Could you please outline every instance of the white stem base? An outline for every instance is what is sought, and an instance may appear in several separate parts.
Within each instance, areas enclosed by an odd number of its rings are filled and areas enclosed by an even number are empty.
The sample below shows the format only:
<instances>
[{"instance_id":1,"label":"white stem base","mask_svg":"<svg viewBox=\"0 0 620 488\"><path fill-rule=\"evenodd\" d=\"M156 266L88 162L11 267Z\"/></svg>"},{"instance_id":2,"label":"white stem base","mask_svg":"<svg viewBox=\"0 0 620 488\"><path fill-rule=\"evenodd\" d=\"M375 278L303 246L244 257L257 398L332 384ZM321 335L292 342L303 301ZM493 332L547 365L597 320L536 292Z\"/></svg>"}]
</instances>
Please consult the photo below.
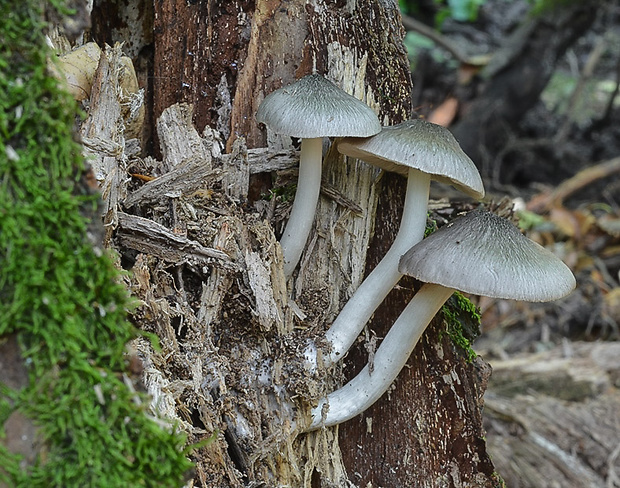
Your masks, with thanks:
<instances>
[{"instance_id":1,"label":"white stem base","mask_svg":"<svg viewBox=\"0 0 620 488\"><path fill-rule=\"evenodd\" d=\"M297 189L290 216L280 241L284 258L284 271L286 278L290 277L298 263L308 238L314 219L320 191L322 166L322 138L302 139Z\"/></svg>"},{"instance_id":2,"label":"white stem base","mask_svg":"<svg viewBox=\"0 0 620 488\"><path fill-rule=\"evenodd\" d=\"M397 270L400 257L423 238L426 225L427 211L430 182L430 175L411 168L409 174L404 206L400 227L394 242L384 257L362 283L346 304L329 329L326 333L326 339L331 346L331 353L324 360L327 367L342 359L379 305L400 279L403 275Z\"/></svg>"},{"instance_id":3,"label":"white stem base","mask_svg":"<svg viewBox=\"0 0 620 488\"><path fill-rule=\"evenodd\" d=\"M396 321L375 353L372 373L368 365L354 378L341 388L327 396L312 411L312 423L307 430L314 430L320 427L337 425L356 416L364 411L383 395L401 371L427 326L454 290L433 284L425 284L413 298Z\"/></svg>"}]
</instances>

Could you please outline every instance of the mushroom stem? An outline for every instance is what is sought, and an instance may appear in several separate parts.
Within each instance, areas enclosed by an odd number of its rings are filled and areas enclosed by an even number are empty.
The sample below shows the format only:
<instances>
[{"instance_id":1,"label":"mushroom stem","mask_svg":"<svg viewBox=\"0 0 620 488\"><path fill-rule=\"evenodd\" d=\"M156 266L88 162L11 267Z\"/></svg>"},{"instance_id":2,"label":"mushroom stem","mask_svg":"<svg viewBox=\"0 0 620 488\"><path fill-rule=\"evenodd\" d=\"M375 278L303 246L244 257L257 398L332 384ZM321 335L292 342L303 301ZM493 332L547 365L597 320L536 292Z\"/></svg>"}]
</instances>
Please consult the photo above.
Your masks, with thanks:
<instances>
[{"instance_id":1,"label":"mushroom stem","mask_svg":"<svg viewBox=\"0 0 620 488\"><path fill-rule=\"evenodd\" d=\"M454 289L434 284L425 284L416 294L395 322L375 353L372 365L366 365L361 372L344 386L320 400L318 406L312 410L312 422L307 431L314 430L320 427L337 425L356 416L364 411L383 395L401 371L422 334L434 316L453 293Z\"/></svg>"},{"instance_id":2,"label":"mushroom stem","mask_svg":"<svg viewBox=\"0 0 620 488\"><path fill-rule=\"evenodd\" d=\"M409 171L406 194L400 228L392 245L383 258L366 278L348 301L326 333L326 339L332 348L329 354L325 356L324 362L325 366L330 366L340 360L349 349L376 309L403 275L397 270L400 257L423 238L426 222L430 180L430 175L412 168Z\"/></svg>"},{"instance_id":3,"label":"mushroom stem","mask_svg":"<svg viewBox=\"0 0 620 488\"><path fill-rule=\"evenodd\" d=\"M322 166L322 138L303 138L301 144L301 152L297 188L289 219L287 223L280 241L284 259L284 272L287 279L291 276L300 258L310 232L313 223L320 190Z\"/></svg>"}]
</instances>

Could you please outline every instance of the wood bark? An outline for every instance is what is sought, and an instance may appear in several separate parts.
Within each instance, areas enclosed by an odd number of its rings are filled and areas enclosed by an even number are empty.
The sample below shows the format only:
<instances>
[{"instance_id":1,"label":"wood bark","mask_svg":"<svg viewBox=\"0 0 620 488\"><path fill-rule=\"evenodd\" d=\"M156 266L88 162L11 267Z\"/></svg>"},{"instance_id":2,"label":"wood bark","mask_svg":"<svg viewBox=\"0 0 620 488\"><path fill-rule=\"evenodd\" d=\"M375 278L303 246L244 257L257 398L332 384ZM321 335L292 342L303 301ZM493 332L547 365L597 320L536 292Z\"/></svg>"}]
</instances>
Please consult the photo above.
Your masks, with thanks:
<instances>
[{"instance_id":1,"label":"wood bark","mask_svg":"<svg viewBox=\"0 0 620 488\"><path fill-rule=\"evenodd\" d=\"M108 219L123 266L132 271L126 283L142 304L133 316L137 326L160 337L161 351L156 351L144 338L133 345L144 364L146 390L154 397L153 408L162 416L176 420L194 442L214 435L214 441L195 452L196 470L193 486L376 486L495 486L497 479L485 450L480 412L487 371L482 361L469 362L444 332L445 324L438 319L425 336L395 388L370 411L342 428L300 434L312 403L345 381L340 367L311 374L303 368L303 351L308 338L319 339L368 271L383 255L397 231L404 185L399 177L386 175L360 161L346 160L328 147L324 163L325 187L314 226L295 278L285 283L277 232L288 205L274 201L246 199L253 190L251 175L262 172L277 179L296 162L291 139L268 133L254 121L254 112L266 94L315 70L374 108L385 125L399 122L411 116L411 82L397 3L390 0L345 2L258 0L254 2L154 2L152 46L146 34L141 54L153 52L151 75L146 97L152 135L158 121L157 148L151 148L149 157L140 158L123 153L123 138L112 132L121 152L97 152L99 158L112 157L100 181L115 183L114 199L107 198ZM372 329L382 337L413 292L410 282L391 295L375 316ZM112 176L128 170L157 178L147 183ZM118 113L112 90L99 90L112 106L110 113ZM99 36L116 42L112 29L99 28ZM367 359L358 354L350 360L358 366ZM102 138L110 128L99 126Z\"/></svg>"}]
</instances>

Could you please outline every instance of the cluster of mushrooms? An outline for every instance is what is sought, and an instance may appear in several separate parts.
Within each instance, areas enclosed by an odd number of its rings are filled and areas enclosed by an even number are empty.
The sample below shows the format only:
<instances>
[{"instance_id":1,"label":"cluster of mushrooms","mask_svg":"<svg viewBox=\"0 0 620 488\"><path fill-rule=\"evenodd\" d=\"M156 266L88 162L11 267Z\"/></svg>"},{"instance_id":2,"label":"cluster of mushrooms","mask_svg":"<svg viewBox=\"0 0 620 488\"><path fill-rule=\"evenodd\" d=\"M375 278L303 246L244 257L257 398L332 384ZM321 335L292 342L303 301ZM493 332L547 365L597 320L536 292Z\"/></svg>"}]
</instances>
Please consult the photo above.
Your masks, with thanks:
<instances>
[{"instance_id":1,"label":"cluster of mushrooms","mask_svg":"<svg viewBox=\"0 0 620 488\"><path fill-rule=\"evenodd\" d=\"M290 216L281 238L285 276L291 277L307 241L313 222L320 189L322 162L322 141L324 137L336 138L335 143L340 153L406 176L408 180L401 225L393 244L382 260L365 279L343 308L324 337L330 346L322 361L327 368L343 358L379 305L404 274L412 276L424 283L393 325L375 353L372 368L368 365L343 387L327 395L312 411L312 421L307 430L339 424L363 412L385 392L400 372L428 324L455 290L488 297L529 301L551 301L569 294L577 284L569 268L551 252L527 238L509 221L485 210L476 210L456 219L424 239L430 183L431 179L450 184L473 198L480 199L484 196L483 184L477 168L447 128L420 119L382 128L376 115L369 106L345 92L322 76L313 74L267 95L259 107L255 118L275 133L301 139L298 185ZM315 368L317 363L316 347L309 343L305 357L310 368Z\"/></svg>"}]
</instances>

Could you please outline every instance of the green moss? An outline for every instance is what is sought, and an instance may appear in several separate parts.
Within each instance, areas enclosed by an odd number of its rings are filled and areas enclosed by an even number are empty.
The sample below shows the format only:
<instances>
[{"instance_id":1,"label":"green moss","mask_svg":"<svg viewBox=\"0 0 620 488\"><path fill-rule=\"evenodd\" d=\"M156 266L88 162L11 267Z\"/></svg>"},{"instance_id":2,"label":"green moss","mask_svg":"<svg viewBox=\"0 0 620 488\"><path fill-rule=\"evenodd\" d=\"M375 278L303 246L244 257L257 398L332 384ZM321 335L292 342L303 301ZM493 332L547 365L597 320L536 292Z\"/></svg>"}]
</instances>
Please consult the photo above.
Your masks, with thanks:
<instances>
[{"instance_id":1,"label":"green moss","mask_svg":"<svg viewBox=\"0 0 620 488\"><path fill-rule=\"evenodd\" d=\"M499 473L495 472L493 472L492 477L493 477L496 484L496 488L506 488L506 484L503 478Z\"/></svg>"},{"instance_id":2,"label":"green moss","mask_svg":"<svg viewBox=\"0 0 620 488\"><path fill-rule=\"evenodd\" d=\"M270 189L267 193L263 193L260 197L264 200L270 201L276 198L284 202L293 202L296 192L297 186L298 185L294 184L293 185L281 186L277 186Z\"/></svg>"},{"instance_id":3,"label":"green moss","mask_svg":"<svg viewBox=\"0 0 620 488\"><path fill-rule=\"evenodd\" d=\"M457 290L450 298L442 308L442 312L446 328L445 332L455 344L462 348L467 354L468 361L473 361L477 355L472 347L472 343L480 334L480 321L481 317L478 309L471 301L459 292Z\"/></svg>"},{"instance_id":4,"label":"green moss","mask_svg":"<svg viewBox=\"0 0 620 488\"><path fill-rule=\"evenodd\" d=\"M427 220L424 235L425 238L429 236L431 234L438 230L438 226L435 220L431 218L431 214L430 213L431 212L427 213Z\"/></svg>"},{"instance_id":5,"label":"green moss","mask_svg":"<svg viewBox=\"0 0 620 488\"><path fill-rule=\"evenodd\" d=\"M521 210L517 212L518 218L518 225L521 230L526 231L538 228L546 224L545 218L533 212L525 210Z\"/></svg>"},{"instance_id":6,"label":"green moss","mask_svg":"<svg viewBox=\"0 0 620 488\"><path fill-rule=\"evenodd\" d=\"M107 255L96 252L86 238L90 215L96 215L97 198L80 189L84 166L80 148L73 140L73 125L78 109L73 101L48 74L40 0L0 3L0 137L0 337L16 333L29 371L29 386L15 391L0 383L0 437L4 436L4 423L15 409L35 422L44 447L34 466L23 467L20 458L0 445L0 485L20 487L86 487L179 486L191 465L183 448L185 437L173 429L165 429L148 417L143 405L121 379L126 371L125 344L136 335L125 314L130 302L125 290L118 282L118 272Z\"/></svg>"}]
</instances>

